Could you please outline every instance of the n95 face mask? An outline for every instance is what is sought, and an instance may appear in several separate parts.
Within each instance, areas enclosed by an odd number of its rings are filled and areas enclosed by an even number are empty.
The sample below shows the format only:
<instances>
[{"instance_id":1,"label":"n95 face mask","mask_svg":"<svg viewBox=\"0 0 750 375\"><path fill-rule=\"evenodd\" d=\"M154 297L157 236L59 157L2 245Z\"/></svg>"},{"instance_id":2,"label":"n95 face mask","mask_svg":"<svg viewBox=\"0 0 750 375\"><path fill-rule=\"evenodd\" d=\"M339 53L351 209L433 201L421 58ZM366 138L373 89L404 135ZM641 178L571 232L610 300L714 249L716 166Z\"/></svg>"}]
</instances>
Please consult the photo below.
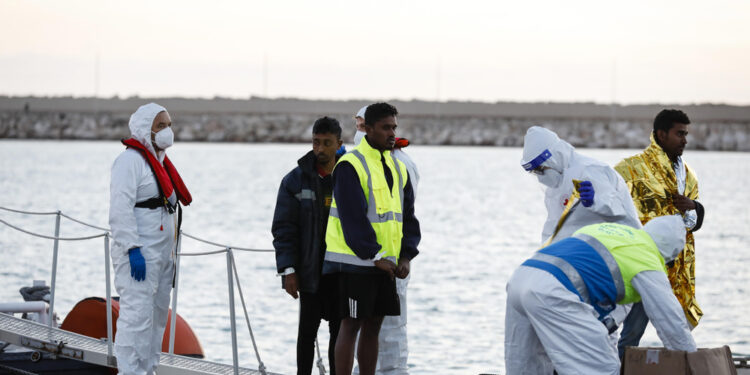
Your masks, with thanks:
<instances>
[{"instance_id":1,"label":"n95 face mask","mask_svg":"<svg viewBox=\"0 0 750 375\"><path fill-rule=\"evenodd\" d=\"M154 139L154 143L157 147L161 149L165 149L173 145L174 141L174 134L170 126L156 133L154 133L155 135Z\"/></svg>"},{"instance_id":2,"label":"n95 face mask","mask_svg":"<svg viewBox=\"0 0 750 375\"><path fill-rule=\"evenodd\" d=\"M556 188L560 183L562 179L562 174L554 169L549 168L544 170L544 173L537 175L538 181L543 184L551 188Z\"/></svg>"}]
</instances>

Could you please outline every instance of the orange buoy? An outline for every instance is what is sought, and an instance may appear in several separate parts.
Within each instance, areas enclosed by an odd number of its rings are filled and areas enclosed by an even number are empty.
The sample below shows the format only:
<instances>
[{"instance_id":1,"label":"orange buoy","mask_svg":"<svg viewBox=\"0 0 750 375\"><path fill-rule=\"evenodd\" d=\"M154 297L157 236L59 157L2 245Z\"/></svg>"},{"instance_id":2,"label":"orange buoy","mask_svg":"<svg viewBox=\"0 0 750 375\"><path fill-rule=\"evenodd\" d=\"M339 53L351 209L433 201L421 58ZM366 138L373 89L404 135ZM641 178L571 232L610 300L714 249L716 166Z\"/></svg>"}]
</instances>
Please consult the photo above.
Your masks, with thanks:
<instances>
[{"instance_id":1,"label":"orange buoy","mask_svg":"<svg viewBox=\"0 0 750 375\"><path fill-rule=\"evenodd\" d=\"M98 297L90 297L79 301L68 314L60 327L62 329L98 339L107 337L106 310L106 299ZM203 350L197 337L189 325L178 313L177 316L174 349L175 354L197 358L204 358ZM167 353L169 346L169 338L172 313L170 309L162 344L162 351ZM119 316L119 299L112 299L112 320L113 326L112 331L113 337L116 333L116 322Z\"/></svg>"}]
</instances>

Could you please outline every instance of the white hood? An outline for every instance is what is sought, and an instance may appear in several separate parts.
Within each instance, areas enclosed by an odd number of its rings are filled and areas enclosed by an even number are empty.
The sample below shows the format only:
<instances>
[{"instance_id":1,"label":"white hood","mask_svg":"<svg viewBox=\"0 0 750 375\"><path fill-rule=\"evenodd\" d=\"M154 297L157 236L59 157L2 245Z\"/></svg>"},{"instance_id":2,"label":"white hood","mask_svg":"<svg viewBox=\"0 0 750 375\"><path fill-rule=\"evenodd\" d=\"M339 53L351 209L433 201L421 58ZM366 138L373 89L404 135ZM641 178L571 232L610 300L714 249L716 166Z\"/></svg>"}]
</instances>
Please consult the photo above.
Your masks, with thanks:
<instances>
[{"instance_id":1,"label":"white hood","mask_svg":"<svg viewBox=\"0 0 750 375\"><path fill-rule=\"evenodd\" d=\"M668 216L663 216L654 218L644 225L643 230L647 232L656 244L665 262L670 262L684 249L686 236L686 232L682 216L678 215L672 215Z\"/></svg>"},{"instance_id":2,"label":"white hood","mask_svg":"<svg viewBox=\"0 0 750 375\"><path fill-rule=\"evenodd\" d=\"M139 107L131 116L129 122L129 128L131 132L131 136L147 148L153 155L158 157L160 161L162 158L156 152L152 144L151 137L151 131L154 119L161 112L166 111L165 108L155 103L149 103Z\"/></svg>"},{"instance_id":3,"label":"white hood","mask_svg":"<svg viewBox=\"0 0 750 375\"><path fill-rule=\"evenodd\" d=\"M361 117L363 119L365 118L365 114L366 110L368 107L368 105L365 105L356 113L355 118L357 117Z\"/></svg>"},{"instance_id":4,"label":"white hood","mask_svg":"<svg viewBox=\"0 0 750 375\"><path fill-rule=\"evenodd\" d=\"M574 151L574 147L567 142L561 139L552 131L539 126L533 126L528 129L524 139L523 158L522 156L521 165L527 164L542 154L545 150L549 150L551 155L542 165L547 166L561 173L568 167Z\"/></svg>"}]
</instances>

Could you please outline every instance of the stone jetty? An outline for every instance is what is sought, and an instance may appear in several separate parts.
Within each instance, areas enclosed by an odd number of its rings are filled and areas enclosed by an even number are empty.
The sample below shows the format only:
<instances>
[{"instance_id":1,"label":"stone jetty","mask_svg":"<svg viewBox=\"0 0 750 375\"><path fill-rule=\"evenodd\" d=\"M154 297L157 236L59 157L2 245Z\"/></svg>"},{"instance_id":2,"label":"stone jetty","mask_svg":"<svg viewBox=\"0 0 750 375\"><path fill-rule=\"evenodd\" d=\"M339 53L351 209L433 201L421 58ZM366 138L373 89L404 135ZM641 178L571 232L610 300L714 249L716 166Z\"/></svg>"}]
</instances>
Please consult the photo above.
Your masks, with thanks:
<instances>
[{"instance_id":1,"label":"stone jetty","mask_svg":"<svg viewBox=\"0 0 750 375\"><path fill-rule=\"evenodd\" d=\"M414 144L435 145L522 146L524 131L532 125L547 126L577 147L602 148L643 148L647 143L654 115L664 108L676 108L685 111L691 119L689 148L703 150L750 151L750 107L708 104L694 105L632 105L628 106L587 103L511 103L399 101L389 101L400 110L398 135L409 138ZM139 105L152 101L164 105L172 116L177 140L203 142L309 142L312 122L325 114L340 120L344 128L343 138L348 142L354 133L352 114L369 102L361 100L350 101L253 98L246 100L222 98L206 99L171 98L136 98L0 97L0 139L59 139L112 140L128 137L128 117Z\"/></svg>"}]
</instances>

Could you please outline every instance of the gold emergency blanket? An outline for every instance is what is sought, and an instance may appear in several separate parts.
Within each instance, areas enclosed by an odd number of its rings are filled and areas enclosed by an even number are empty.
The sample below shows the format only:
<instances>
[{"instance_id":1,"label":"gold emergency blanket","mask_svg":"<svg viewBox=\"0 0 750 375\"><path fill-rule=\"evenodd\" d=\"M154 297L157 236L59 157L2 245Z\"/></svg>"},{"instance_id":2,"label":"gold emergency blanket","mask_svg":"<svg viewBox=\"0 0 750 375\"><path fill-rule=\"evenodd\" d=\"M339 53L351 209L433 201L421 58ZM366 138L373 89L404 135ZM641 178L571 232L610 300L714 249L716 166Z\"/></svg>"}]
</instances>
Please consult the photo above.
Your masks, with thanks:
<instances>
[{"instance_id":1,"label":"gold emergency blanket","mask_svg":"<svg viewBox=\"0 0 750 375\"><path fill-rule=\"evenodd\" d=\"M678 210L673 203L673 196L678 194L677 179L670 160L666 154L656 142L652 133L650 146L641 153L623 160L615 166L615 170L623 177L629 188L641 221L644 224L656 217L660 216L678 214ZM674 293L682 306L688 321L692 326L696 326L703 314L695 298L695 252L694 239L692 233L687 231L685 250L679 254L671 267L668 267L668 276ZM684 195L693 200L698 199L698 187L697 178L685 163L686 175L686 183Z\"/></svg>"},{"instance_id":2,"label":"gold emergency blanket","mask_svg":"<svg viewBox=\"0 0 750 375\"><path fill-rule=\"evenodd\" d=\"M563 225L566 220L573 210L577 207L580 202L580 194L579 190L581 181L579 180L573 179L572 182L574 186L574 189L571 195L567 200L563 211L560 218L559 218L553 233L542 246L542 248L549 246L559 232Z\"/></svg>"}]
</instances>

